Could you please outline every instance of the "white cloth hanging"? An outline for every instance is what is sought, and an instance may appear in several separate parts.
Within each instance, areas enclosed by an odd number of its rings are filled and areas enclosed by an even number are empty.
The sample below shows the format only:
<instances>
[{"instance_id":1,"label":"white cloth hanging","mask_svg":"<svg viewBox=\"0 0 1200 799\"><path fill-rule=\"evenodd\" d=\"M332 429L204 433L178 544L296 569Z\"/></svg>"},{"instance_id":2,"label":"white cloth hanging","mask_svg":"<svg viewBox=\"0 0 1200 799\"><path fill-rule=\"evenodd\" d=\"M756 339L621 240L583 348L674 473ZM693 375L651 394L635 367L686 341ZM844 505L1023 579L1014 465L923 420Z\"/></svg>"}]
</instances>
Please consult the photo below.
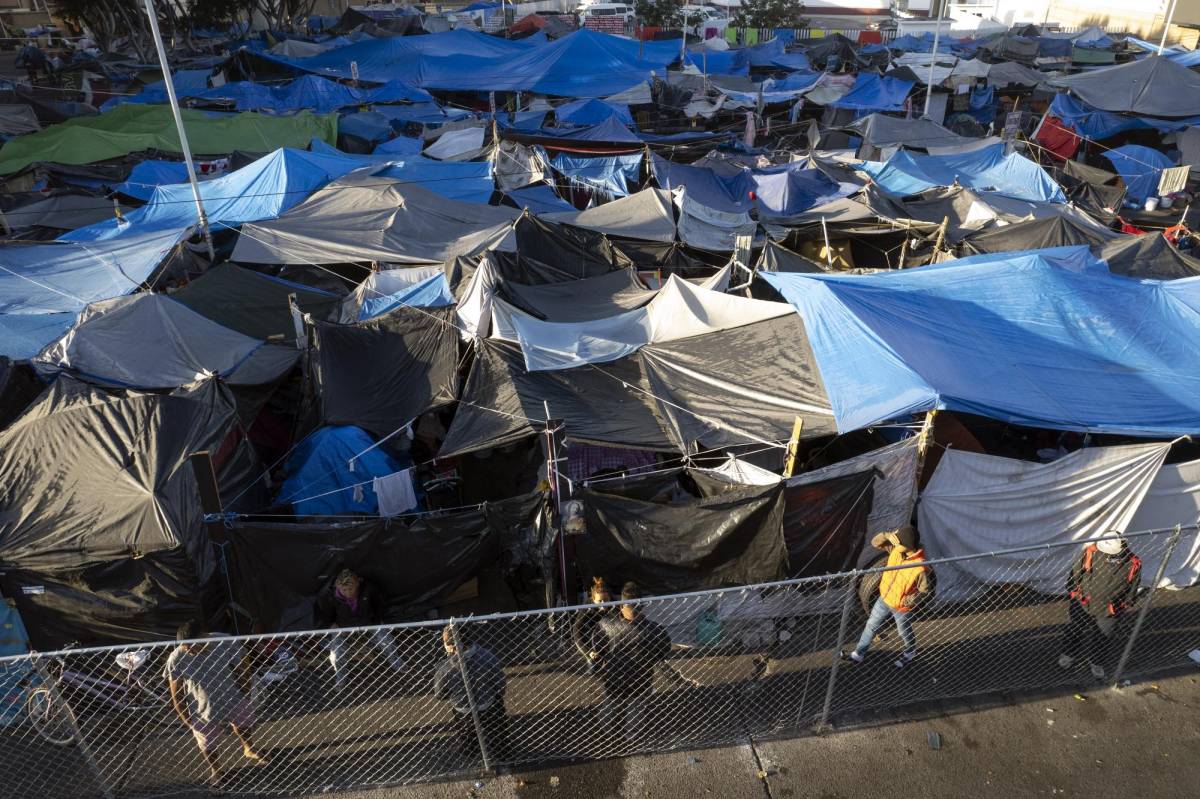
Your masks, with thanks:
<instances>
[{"instance_id":1,"label":"white cloth hanging","mask_svg":"<svg viewBox=\"0 0 1200 799\"><path fill-rule=\"evenodd\" d=\"M418 505L413 484L411 469L405 469L388 475L374 478L373 483L373 489L377 497L380 516L394 516L413 509Z\"/></svg>"}]
</instances>

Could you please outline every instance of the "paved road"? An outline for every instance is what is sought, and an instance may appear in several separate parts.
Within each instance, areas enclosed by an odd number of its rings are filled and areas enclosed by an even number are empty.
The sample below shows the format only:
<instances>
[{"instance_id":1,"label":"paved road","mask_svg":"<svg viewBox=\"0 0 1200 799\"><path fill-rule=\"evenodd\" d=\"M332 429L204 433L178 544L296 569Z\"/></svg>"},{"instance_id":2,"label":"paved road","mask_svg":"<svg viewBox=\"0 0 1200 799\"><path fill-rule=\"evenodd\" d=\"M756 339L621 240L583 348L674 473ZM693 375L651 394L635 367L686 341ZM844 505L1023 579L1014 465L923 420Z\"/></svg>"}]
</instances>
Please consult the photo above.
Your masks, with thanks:
<instances>
[{"instance_id":1,"label":"paved road","mask_svg":"<svg viewBox=\"0 0 1200 799\"><path fill-rule=\"evenodd\" d=\"M581 799L673 797L744 797L751 799L852 799L890 795L922 797L1059 797L1171 799L1196 796L1200 777L1200 676L1182 676L1116 690L1108 689L1038 701L890 725L789 740L764 742L702 751L631 758L506 775L477 784L475 780L343 794L343 799ZM929 732L940 735L940 749L930 748Z\"/></svg>"}]
</instances>

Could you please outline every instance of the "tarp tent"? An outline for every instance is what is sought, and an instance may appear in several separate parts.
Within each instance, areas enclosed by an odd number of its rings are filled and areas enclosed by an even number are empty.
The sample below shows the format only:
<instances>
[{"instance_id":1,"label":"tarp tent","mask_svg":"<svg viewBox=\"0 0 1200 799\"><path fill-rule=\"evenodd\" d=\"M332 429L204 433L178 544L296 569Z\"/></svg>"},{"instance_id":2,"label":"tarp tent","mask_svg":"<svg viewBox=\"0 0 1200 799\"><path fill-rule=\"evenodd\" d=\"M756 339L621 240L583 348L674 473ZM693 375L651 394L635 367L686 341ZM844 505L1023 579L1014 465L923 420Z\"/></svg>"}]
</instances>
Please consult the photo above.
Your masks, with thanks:
<instances>
[{"instance_id":1,"label":"tarp tent","mask_svg":"<svg viewBox=\"0 0 1200 799\"><path fill-rule=\"evenodd\" d=\"M931 120L922 118L914 119L907 119L872 113L853 122L847 126L847 130L862 138L863 145L880 150L898 145L919 149L926 149L930 147L949 147L961 145L970 140L951 131Z\"/></svg>"},{"instance_id":2,"label":"tarp tent","mask_svg":"<svg viewBox=\"0 0 1200 799\"><path fill-rule=\"evenodd\" d=\"M1126 235L1092 249L1096 255L1107 264L1111 272L1129 277L1163 279L1174 279L1200 276L1200 259L1179 251L1161 233L1153 232L1140 235Z\"/></svg>"},{"instance_id":3,"label":"tarp tent","mask_svg":"<svg viewBox=\"0 0 1200 799\"><path fill-rule=\"evenodd\" d=\"M840 430L851 430L934 407L964 411L1027 426L1153 436L1187 434L1200 429L1200 402L1196 401L1200 363L1194 344L1200 334L1200 281L1134 281L1113 274L1084 247L976 257L905 272L856 277L764 272L762 276L798 309L805 323Z\"/></svg>"},{"instance_id":4,"label":"tarp tent","mask_svg":"<svg viewBox=\"0 0 1200 799\"><path fill-rule=\"evenodd\" d=\"M278 219L243 225L232 259L244 263L340 263L378 260L399 263L441 263L460 255L475 254L492 248L512 250L512 221L521 214L515 209L454 201L402 180L355 174L333 182Z\"/></svg>"},{"instance_id":5,"label":"tarp tent","mask_svg":"<svg viewBox=\"0 0 1200 799\"><path fill-rule=\"evenodd\" d=\"M613 236L648 241L671 242L675 240L675 224L672 197L670 192L658 189L646 189L626 197L581 211L542 214L541 219L548 222L585 228Z\"/></svg>"},{"instance_id":6,"label":"tarp tent","mask_svg":"<svg viewBox=\"0 0 1200 799\"><path fill-rule=\"evenodd\" d=\"M276 277L263 274L226 262L211 268L170 295L172 299L224 327L255 339L294 344L296 333L294 320L289 308L289 297L293 295L300 310L319 320L327 320L342 299L336 294Z\"/></svg>"},{"instance_id":7,"label":"tarp tent","mask_svg":"<svg viewBox=\"0 0 1200 799\"><path fill-rule=\"evenodd\" d=\"M0 151L0 174L12 173L37 162L48 161L65 164L88 164L143 151L182 152L169 107L125 105L97 117L80 117L7 142ZM194 154L223 155L237 151L260 152L268 147L306 147L314 137L332 144L336 143L337 121L336 115L316 115L306 112L288 116L276 116L248 113L231 116L215 116L186 108L182 113L190 146Z\"/></svg>"},{"instance_id":8,"label":"tarp tent","mask_svg":"<svg viewBox=\"0 0 1200 799\"><path fill-rule=\"evenodd\" d=\"M604 577L610 585L633 579L645 593L663 594L768 581L784 576L787 551L783 535L784 485L742 485L711 471L694 469L600 482L584 487L580 493L585 509L588 533L576 542L581 570L586 574Z\"/></svg>"},{"instance_id":9,"label":"tarp tent","mask_svg":"<svg viewBox=\"0 0 1200 799\"><path fill-rule=\"evenodd\" d=\"M621 123L632 127L634 123L633 117L627 104L621 103L615 103L593 98L568 102L554 108L555 118L559 124L582 125L594 125L610 118L614 118Z\"/></svg>"},{"instance_id":10,"label":"tarp tent","mask_svg":"<svg viewBox=\"0 0 1200 799\"><path fill-rule=\"evenodd\" d=\"M385 449L377 446L376 440L360 428L352 426L320 427L296 445L284 465L284 479L276 499L278 505L290 504L296 516L332 516L352 514L378 515L378 499L370 480L397 472L403 465Z\"/></svg>"},{"instance_id":11,"label":"tarp tent","mask_svg":"<svg viewBox=\"0 0 1200 799\"><path fill-rule=\"evenodd\" d=\"M1175 166L1174 162L1163 153L1152 148L1134 144L1126 144L1116 148L1103 150L1102 155L1110 162L1125 184L1126 197L1141 204L1148 197L1157 196L1162 170Z\"/></svg>"},{"instance_id":12,"label":"tarp tent","mask_svg":"<svg viewBox=\"0 0 1200 799\"><path fill-rule=\"evenodd\" d=\"M1119 239L1124 235L1095 223L1090 223L1081 215L1069 215L1065 213L1057 215L988 229L968 236L963 243L966 250L973 254L1015 252L1078 245L1100 245Z\"/></svg>"},{"instance_id":13,"label":"tarp tent","mask_svg":"<svg viewBox=\"0 0 1200 799\"><path fill-rule=\"evenodd\" d=\"M1036 203L1066 202L1061 188L1038 164L1016 153L1005 154L1003 143L975 151L945 156L919 155L900 150L884 163L865 162L860 166L878 184L887 191L900 195L914 194L935 187L959 184L976 190Z\"/></svg>"},{"instance_id":14,"label":"tarp tent","mask_svg":"<svg viewBox=\"0 0 1200 799\"><path fill-rule=\"evenodd\" d=\"M101 105L101 110L108 112L116 106L124 103L143 104L166 104L168 100L165 82L161 79L145 85L139 93L130 96L122 95L110 98ZM172 75L172 83L178 97L186 97L204 90L208 88L211 69L193 69L191 70L177 70Z\"/></svg>"},{"instance_id":15,"label":"tarp tent","mask_svg":"<svg viewBox=\"0 0 1200 799\"><path fill-rule=\"evenodd\" d=\"M0 529L1 591L16 602L37 649L52 650L72 642L87 644L138 642L172 635L181 622L198 617L216 564L204 529L199 493L188 456L199 451L212 451L225 507L260 471L251 449L238 430L233 400L214 380L168 394L129 392L113 394L61 377L24 416L0 435Z\"/></svg>"},{"instance_id":16,"label":"tarp tent","mask_svg":"<svg viewBox=\"0 0 1200 799\"><path fill-rule=\"evenodd\" d=\"M77 314L88 303L128 294L138 290L154 273L179 244L183 232L176 230L126 236L119 240L85 245L70 242L8 243L0 246L0 325L0 354L17 359L29 358L71 326Z\"/></svg>"},{"instance_id":17,"label":"tarp tent","mask_svg":"<svg viewBox=\"0 0 1200 799\"><path fill-rule=\"evenodd\" d=\"M50 231L65 232L114 218L118 211L123 214L130 214L133 210L125 205L114 207L110 200L90 194L64 193L53 193L48 196L23 204L4 212L4 220L13 231L24 231L42 229Z\"/></svg>"},{"instance_id":18,"label":"tarp tent","mask_svg":"<svg viewBox=\"0 0 1200 799\"><path fill-rule=\"evenodd\" d=\"M381 103L412 102L432 102L433 98L429 93L398 80L391 80L375 88L357 88L313 75L305 75L283 86L274 86L248 81L235 81L188 95L193 105L213 104L231 107L238 111L251 111L264 110L279 113L288 113L306 110L319 114L331 113L348 107Z\"/></svg>"},{"instance_id":19,"label":"tarp tent","mask_svg":"<svg viewBox=\"0 0 1200 799\"><path fill-rule=\"evenodd\" d=\"M1154 117L1190 117L1200 115L1200 74L1165 57L1152 56L1145 59L1111 67L1053 79L1053 85L1068 89L1078 98L1094 108L1107 111Z\"/></svg>"},{"instance_id":20,"label":"tarp tent","mask_svg":"<svg viewBox=\"0 0 1200 799\"><path fill-rule=\"evenodd\" d=\"M236 521L229 530L233 589L237 601L271 628L304 630L313 629L312 600L332 582L341 568L351 568L377 586L385 606L383 615L387 622L423 617L462 584L484 569L502 561L513 540L525 535L524 531L535 526L545 504L544 495L537 493L490 503L476 509L415 517L312 524Z\"/></svg>"},{"instance_id":21,"label":"tarp tent","mask_svg":"<svg viewBox=\"0 0 1200 799\"><path fill-rule=\"evenodd\" d=\"M209 376L218 376L230 385L260 385L274 381L288 371L300 355L294 344L273 345L219 325L165 294L143 293L90 304L80 315L75 325L31 360L40 373L49 376L68 371L104 385L145 389L162 389L186 385Z\"/></svg>"},{"instance_id":22,"label":"tarp tent","mask_svg":"<svg viewBox=\"0 0 1200 799\"><path fill-rule=\"evenodd\" d=\"M318 400L320 420L327 425L356 425L378 436L391 435L427 410L456 399L459 331L455 325L453 308L412 309L402 307L370 320L353 324L315 322L311 329L310 372Z\"/></svg>"},{"instance_id":23,"label":"tarp tent","mask_svg":"<svg viewBox=\"0 0 1200 799\"><path fill-rule=\"evenodd\" d=\"M908 95L914 86L913 82L890 77L884 77L871 72L859 72L853 86L846 94L829 104L836 108L854 109L860 111L898 111L904 108Z\"/></svg>"}]
</instances>

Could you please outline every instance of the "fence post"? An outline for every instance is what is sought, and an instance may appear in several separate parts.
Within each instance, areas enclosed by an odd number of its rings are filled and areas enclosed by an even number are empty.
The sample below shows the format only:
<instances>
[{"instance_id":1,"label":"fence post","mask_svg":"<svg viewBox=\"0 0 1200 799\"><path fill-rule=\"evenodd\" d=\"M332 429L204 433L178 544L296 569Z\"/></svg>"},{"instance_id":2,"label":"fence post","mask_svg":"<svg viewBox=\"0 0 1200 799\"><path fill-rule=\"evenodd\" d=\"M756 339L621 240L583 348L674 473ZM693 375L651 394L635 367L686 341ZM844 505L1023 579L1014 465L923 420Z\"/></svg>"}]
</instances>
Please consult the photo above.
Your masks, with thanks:
<instances>
[{"instance_id":1,"label":"fence post","mask_svg":"<svg viewBox=\"0 0 1200 799\"><path fill-rule=\"evenodd\" d=\"M459 667L480 749L485 772L491 772L492 768L486 738L478 711L478 707L474 697L474 693L465 663L465 652L460 639L456 620L452 618L449 622L449 627L453 639Z\"/></svg>"},{"instance_id":2,"label":"fence post","mask_svg":"<svg viewBox=\"0 0 1200 799\"><path fill-rule=\"evenodd\" d=\"M1114 688L1119 686L1121 676L1124 671L1136 640L1152 602L1156 589L1164 574L1169 560L1172 555L1181 536L1181 525L1176 525L1168 541L1166 551L1150 586L1149 591L1139 611L1121 656L1113 673L1112 684Z\"/></svg>"},{"instance_id":3,"label":"fence post","mask_svg":"<svg viewBox=\"0 0 1200 799\"><path fill-rule=\"evenodd\" d=\"M45 667L40 656L31 653L31 663L47 689L52 702L59 707L66 709L65 715L79 749L95 779L100 790L106 799L113 799L113 794L103 777L102 772L94 758L87 743L78 725L76 717L59 691L57 682Z\"/></svg>"},{"instance_id":4,"label":"fence post","mask_svg":"<svg viewBox=\"0 0 1200 799\"><path fill-rule=\"evenodd\" d=\"M841 661L840 654L846 635L852 603L857 594L857 571L851 573L842 607L837 642L833 650L834 654L820 721L818 723L818 731L827 728L835 689L837 675Z\"/></svg>"}]
</instances>

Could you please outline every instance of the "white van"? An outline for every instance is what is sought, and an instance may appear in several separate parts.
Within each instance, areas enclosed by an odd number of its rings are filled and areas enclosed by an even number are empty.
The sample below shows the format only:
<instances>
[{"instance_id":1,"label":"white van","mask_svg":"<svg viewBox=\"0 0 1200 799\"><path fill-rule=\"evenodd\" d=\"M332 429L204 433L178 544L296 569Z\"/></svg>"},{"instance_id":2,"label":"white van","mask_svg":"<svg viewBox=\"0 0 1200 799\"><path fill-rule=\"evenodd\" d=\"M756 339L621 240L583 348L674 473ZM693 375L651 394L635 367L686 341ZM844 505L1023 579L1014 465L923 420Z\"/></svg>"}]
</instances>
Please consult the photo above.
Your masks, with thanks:
<instances>
[{"instance_id":1,"label":"white van","mask_svg":"<svg viewBox=\"0 0 1200 799\"><path fill-rule=\"evenodd\" d=\"M636 17L636 12L632 5L616 3L594 3L581 8L581 14L585 23L588 18L597 17L619 17L626 23L632 23Z\"/></svg>"}]
</instances>

